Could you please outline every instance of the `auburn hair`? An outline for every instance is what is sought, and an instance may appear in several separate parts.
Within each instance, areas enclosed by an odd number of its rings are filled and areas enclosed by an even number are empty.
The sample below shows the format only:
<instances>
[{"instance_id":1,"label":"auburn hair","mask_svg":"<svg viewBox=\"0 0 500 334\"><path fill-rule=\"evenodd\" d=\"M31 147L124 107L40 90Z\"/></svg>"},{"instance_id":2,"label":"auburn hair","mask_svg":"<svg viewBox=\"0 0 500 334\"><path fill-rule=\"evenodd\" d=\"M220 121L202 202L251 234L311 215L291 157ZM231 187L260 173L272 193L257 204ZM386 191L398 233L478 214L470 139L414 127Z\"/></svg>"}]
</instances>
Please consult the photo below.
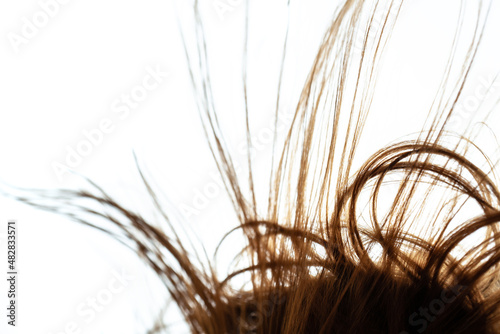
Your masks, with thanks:
<instances>
[{"instance_id":1,"label":"auburn hair","mask_svg":"<svg viewBox=\"0 0 500 334\"><path fill-rule=\"evenodd\" d=\"M495 164L480 166L470 158L472 150L481 152L471 138L460 134L450 141L448 124L453 116L479 47L489 8L487 3L477 1L477 21L465 56L461 60L451 51L441 84L424 126L416 137L382 147L358 168L354 169L354 161L373 98L382 57L403 5L403 1L342 0L339 4L324 37L297 103L293 107L293 119L282 142L274 133L273 148L274 156L268 179L256 179L250 152L244 172L238 171L219 123L213 97L204 26L197 0L193 5L195 29L183 35L191 80L207 141L238 219L230 233L241 233L247 241L233 255L248 262L222 278L211 263L203 263L200 255L188 250L178 236L171 215L162 206L151 184L140 174L153 202L163 218L161 227L148 221L132 208L125 207L92 182L92 190L61 190L17 197L28 204L67 215L72 219L97 228L127 242L159 276L193 333L225 334L248 333L476 333L500 333L498 273L500 258L500 193L494 176ZM246 130L248 153L252 145L246 89L244 84ZM467 218L461 214L465 203L476 203L477 213ZM256 189L256 183L270 186L263 201ZM238 275L246 280L246 288L237 288L231 283ZM457 48L463 26L460 22L451 50ZM458 62L462 69L451 83L452 65ZM371 21L383 10L383 23L375 28ZM168 331L161 320L149 333ZM355 50L360 33L362 37L361 53ZM282 104L278 93L274 120ZM387 186L392 187L392 196L382 195ZM88 214L107 221L97 224ZM100 203L100 209L88 203Z\"/></svg>"}]
</instances>

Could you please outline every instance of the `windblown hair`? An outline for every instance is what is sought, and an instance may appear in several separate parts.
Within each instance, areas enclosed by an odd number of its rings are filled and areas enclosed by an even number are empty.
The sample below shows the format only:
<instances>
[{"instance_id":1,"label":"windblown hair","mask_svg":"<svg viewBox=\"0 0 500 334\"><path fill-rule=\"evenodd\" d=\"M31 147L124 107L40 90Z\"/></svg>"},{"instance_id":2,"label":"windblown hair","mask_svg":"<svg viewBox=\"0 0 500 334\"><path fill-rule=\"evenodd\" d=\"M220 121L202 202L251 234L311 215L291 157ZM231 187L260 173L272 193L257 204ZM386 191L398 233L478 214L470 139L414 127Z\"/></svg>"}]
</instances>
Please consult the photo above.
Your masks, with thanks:
<instances>
[{"instance_id":1,"label":"windblown hair","mask_svg":"<svg viewBox=\"0 0 500 334\"><path fill-rule=\"evenodd\" d=\"M427 121L417 138L388 145L369 157L361 167L354 169L356 152L371 107L382 56L403 4L395 1L343 0L337 7L295 107L293 120L281 145L275 130L273 145L273 159L268 181L254 178L252 157L249 153L244 174L236 168L218 120L214 101L202 19L197 0L193 6L195 29L183 35L191 79L207 140L238 218L233 233L243 233L246 243L233 254L249 264L221 278L212 264L205 265L197 254L188 251L177 235L168 210L164 210L151 185L141 173L142 179L163 219L162 226L155 225L114 200L93 183L94 190L64 190L17 198L32 205L62 214L111 234L135 250L158 275L165 285L193 333L231 334L242 333L500 333L498 270L500 259L500 193L493 173L496 165L490 161L486 170L469 159L470 151L482 152L469 137L459 136L453 142L447 134L447 125L455 111L478 49L489 10L487 5L477 0L477 19L466 55L458 61L462 70L451 85L458 41L462 41L459 24L442 82L428 113ZM246 125L249 152L252 146L246 86L246 74L243 70ZM230 283L237 276L249 278L245 289L236 289ZM261 200L254 185L270 184L265 201ZM464 218L464 207L471 202L476 204L476 214ZM384 9L383 25L373 28L374 15ZM362 52L355 52L355 39L363 35ZM108 225L93 223L88 213L106 220ZM282 105L278 88L275 121ZM159 321L151 333L166 330ZM393 195L381 196L389 185ZM90 203L104 205L100 211ZM459 23L463 21L464 11L462 7ZM283 49L283 61L286 55L286 40Z\"/></svg>"}]
</instances>

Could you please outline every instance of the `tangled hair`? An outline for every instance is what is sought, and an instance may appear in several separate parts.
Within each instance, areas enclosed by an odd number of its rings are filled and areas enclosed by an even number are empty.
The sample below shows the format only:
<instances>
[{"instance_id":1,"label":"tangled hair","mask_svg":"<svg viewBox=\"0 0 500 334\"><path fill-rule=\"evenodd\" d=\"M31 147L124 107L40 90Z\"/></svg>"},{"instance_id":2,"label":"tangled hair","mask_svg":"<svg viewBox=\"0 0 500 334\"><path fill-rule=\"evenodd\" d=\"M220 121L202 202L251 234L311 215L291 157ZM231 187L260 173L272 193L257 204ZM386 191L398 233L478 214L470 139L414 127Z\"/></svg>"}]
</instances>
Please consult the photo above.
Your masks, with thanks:
<instances>
[{"instance_id":1,"label":"tangled hair","mask_svg":"<svg viewBox=\"0 0 500 334\"><path fill-rule=\"evenodd\" d=\"M108 233L136 251L162 280L193 333L231 334L242 333L500 333L498 270L500 259L500 193L494 175L495 164L486 158L489 167L479 166L469 158L472 151L482 153L469 136L448 137L447 126L456 109L482 37L489 6L477 0L477 18L466 54L459 61L460 73L453 77L465 10L462 2L459 22L443 78L418 138L390 144L369 157L360 168L354 168L356 153L373 99L382 56L403 5L403 1L342 0L336 9L294 109L293 121L281 143L275 130L273 144L274 156L267 180L256 180L251 153L247 154L245 172L238 171L219 123L213 96L205 31L197 0L193 4L194 30L183 29L183 39L192 83L206 138L239 221L229 233L243 233L246 243L233 254L249 263L220 278L213 264L188 250L177 234L170 214L161 204L152 186L141 173L142 179L157 209L163 216L161 225L149 222L131 209L124 207L92 182L93 190L34 191L17 199L46 210L54 211ZM243 69L247 145L249 153L252 145L247 98L246 73ZM274 119L277 123L283 71L282 64ZM269 189L263 201L255 190L268 182ZM236 288L230 283L237 277L245 277L245 288ZM375 28L372 22L381 9L384 13L382 25ZM464 207L472 202L476 210L473 216L466 216ZM354 42L362 34L362 52L356 52ZM166 331L159 320L150 333ZM89 215L106 220L104 224L96 224ZM286 54L286 39L283 48L283 64Z\"/></svg>"}]
</instances>

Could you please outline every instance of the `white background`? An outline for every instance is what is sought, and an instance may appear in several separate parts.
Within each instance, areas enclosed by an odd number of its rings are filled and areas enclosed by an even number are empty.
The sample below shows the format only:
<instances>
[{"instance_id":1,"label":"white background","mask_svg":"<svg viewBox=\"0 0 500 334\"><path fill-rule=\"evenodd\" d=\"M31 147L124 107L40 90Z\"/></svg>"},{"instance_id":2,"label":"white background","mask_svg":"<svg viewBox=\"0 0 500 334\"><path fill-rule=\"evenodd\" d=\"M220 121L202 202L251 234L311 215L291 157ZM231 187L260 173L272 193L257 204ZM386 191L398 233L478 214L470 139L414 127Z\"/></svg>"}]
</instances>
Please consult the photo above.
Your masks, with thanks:
<instances>
[{"instance_id":1,"label":"white background","mask_svg":"<svg viewBox=\"0 0 500 334\"><path fill-rule=\"evenodd\" d=\"M86 139L84 132L98 128L103 119L111 120L112 127L73 170L87 176L129 206L146 215L151 214L150 203L139 180L132 154L134 150L143 168L172 203L196 208L196 213L183 217L206 245L210 255L223 232L234 226L234 216L228 212L227 201L221 190L206 190L216 183L215 171L195 109L173 3L169 1L149 0L70 1L61 5L44 26L16 48L11 41L13 34L21 35L26 18L31 21L42 10L40 4L50 1L19 0L0 3L0 179L13 186L39 188L75 188L85 184L78 175L65 174L60 180L53 168L54 162L64 163L69 149L74 149ZM4 198L0 198L1 242L5 241L5 222L9 219L17 219L19 231L18 253L19 269L18 328L12 333L74 333L65 327L74 322L83 333L142 333L160 307L165 295L160 285L131 252L100 233L53 214L40 211ZM426 115L456 22L458 5L456 1L429 1L408 1L393 39L395 45L387 55L388 70L380 85L381 91L366 136L370 138L365 155L387 143L419 130ZM213 1L205 1L204 12L211 28L207 33L217 47L211 50L221 78L240 71L235 61L241 40L244 9L242 2L224 1L230 9L220 16ZM300 87L332 11L330 1L310 1L292 16L303 44L294 46L299 61L295 85ZM275 55L271 52L281 40L284 20L282 1L272 4L258 2L263 9L254 17L256 42L252 55L254 63L276 68ZM500 51L497 43L500 13L496 5L493 10L476 66L464 94L472 105L478 100L475 92L485 79L490 80L499 70ZM141 85L150 68L169 73L123 120L113 109L114 101ZM111 302L89 322L76 311L78 306L107 289L116 272L125 271L134 277L121 292L113 294ZM253 95L253 100L272 99L273 82L264 76L254 75L250 83L260 95ZM221 117L231 118L235 112L241 112L240 103L231 92L234 82L225 81L219 89L228 91ZM497 111L488 123L491 129L483 131L481 144L487 153L495 154L494 136L499 129ZM469 121L480 120L482 115L463 105L455 126L459 132ZM0 285L0 333L5 331L6 285L2 277ZM264 128L273 114L261 109L259 122ZM1 278L6 259L3 242L0 256ZM495 84L488 102L499 96L500 86ZM243 138L235 134L235 150ZM258 154L270 154L267 146ZM180 17L181 22L189 24L189 18Z\"/></svg>"}]
</instances>

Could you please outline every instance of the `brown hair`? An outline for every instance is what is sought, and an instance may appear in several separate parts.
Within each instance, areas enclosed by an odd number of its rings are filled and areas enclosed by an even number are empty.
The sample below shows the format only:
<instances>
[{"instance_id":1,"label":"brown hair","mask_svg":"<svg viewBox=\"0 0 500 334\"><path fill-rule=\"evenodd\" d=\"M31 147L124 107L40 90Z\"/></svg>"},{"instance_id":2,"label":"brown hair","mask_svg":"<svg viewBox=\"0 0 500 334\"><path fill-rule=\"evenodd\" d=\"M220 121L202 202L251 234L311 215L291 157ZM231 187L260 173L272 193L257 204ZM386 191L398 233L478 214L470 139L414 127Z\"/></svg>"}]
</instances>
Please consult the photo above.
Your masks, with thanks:
<instances>
[{"instance_id":1,"label":"brown hair","mask_svg":"<svg viewBox=\"0 0 500 334\"><path fill-rule=\"evenodd\" d=\"M497 285L500 256L500 237L498 233L500 193L491 174L495 168L485 171L466 157L472 149L477 149L469 139L462 137L453 143L444 140L447 124L455 111L481 39L487 8L482 2L478 7L478 20L459 77L451 91L447 90L455 54L451 53L441 86L429 113L427 124L416 139L393 144L379 150L358 169L353 171L354 160L373 97L380 60L401 9L401 3L388 1L382 27L373 33L371 23L382 2L344 0L339 6L326 33L302 92L280 154L272 164L267 207L261 206L255 190L251 155L248 155L248 174L242 178L228 152L213 103L203 26L195 0L196 52L187 52L193 85L208 142L239 220L235 230L244 234L247 243L234 255L248 260L251 264L219 279L212 265L204 266L197 255L189 253L175 232L169 213L164 211L150 184L142 178L157 208L163 215L165 228L158 227L118 203L95 185L95 191L61 191L52 199L68 201L51 206L27 196L19 199L44 209L54 210L132 243L137 252L162 279L193 333L450 333L500 333L498 305L500 297ZM379 200L384 187L396 180L396 188L385 213L381 212ZM480 212L470 219L458 222L464 203L476 202ZM249 289L234 289L230 284L233 277L249 274ZM111 226L103 226L90 222L83 212L104 218ZM356 54L353 50L358 31L363 31L362 53ZM78 204L80 199L91 200L113 210L95 210L92 205ZM252 145L247 106L246 112L248 147ZM362 219L360 206L367 204L369 214ZM152 331L162 332L164 326L160 320ZM452 49L456 48L460 36L458 27ZM278 97L275 119L280 105Z\"/></svg>"}]
</instances>

